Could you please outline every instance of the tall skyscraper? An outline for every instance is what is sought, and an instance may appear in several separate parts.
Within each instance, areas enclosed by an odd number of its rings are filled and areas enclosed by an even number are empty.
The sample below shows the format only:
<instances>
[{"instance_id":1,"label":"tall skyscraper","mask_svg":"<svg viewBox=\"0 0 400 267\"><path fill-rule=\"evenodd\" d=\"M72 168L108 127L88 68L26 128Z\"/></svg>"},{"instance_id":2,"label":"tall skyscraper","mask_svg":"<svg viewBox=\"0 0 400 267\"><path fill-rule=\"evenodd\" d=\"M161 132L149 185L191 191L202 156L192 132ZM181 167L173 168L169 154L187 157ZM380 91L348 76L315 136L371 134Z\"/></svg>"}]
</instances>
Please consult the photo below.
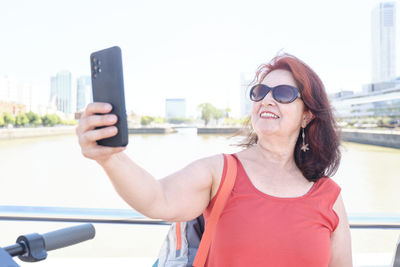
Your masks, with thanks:
<instances>
[{"instance_id":1,"label":"tall skyscraper","mask_svg":"<svg viewBox=\"0 0 400 267\"><path fill-rule=\"evenodd\" d=\"M396 7L395 2L385 2L379 4L372 12L372 82L375 83L391 80L395 78L396 72Z\"/></svg>"},{"instance_id":2,"label":"tall skyscraper","mask_svg":"<svg viewBox=\"0 0 400 267\"><path fill-rule=\"evenodd\" d=\"M18 96L20 91L19 89L18 80L14 77L5 75L0 77L0 100L8 102L19 102Z\"/></svg>"},{"instance_id":3,"label":"tall skyscraper","mask_svg":"<svg viewBox=\"0 0 400 267\"><path fill-rule=\"evenodd\" d=\"M186 118L186 99L176 98L172 99L166 99L166 117L167 119L172 118Z\"/></svg>"},{"instance_id":4,"label":"tall skyscraper","mask_svg":"<svg viewBox=\"0 0 400 267\"><path fill-rule=\"evenodd\" d=\"M77 100L76 111L80 111L84 109L88 103L92 102L92 94L91 81L91 77L89 76L82 76L77 79Z\"/></svg>"},{"instance_id":5,"label":"tall skyscraper","mask_svg":"<svg viewBox=\"0 0 400 267\"><path fill-rule=\"evenodd\" d=\"M50 89L50 97L49 101L50 103L55 105L56 91L56 77L54 76L53 75L50 79L51 86Z\"/></svg>"},{"instance_id":6,"label":"tall skyscraper","mask_svg":"<svg viewBox=\"0 0 400 267\"><path fill-rule=\"evenodd\" d=\"M58 110L63 112L66 114L72 114L72 86L71 82L72 76L69 71L61 71L56 74L56 77L51 77L51 93L54 100L55 97L55 103Z\"/></svg>"}]
</instances>

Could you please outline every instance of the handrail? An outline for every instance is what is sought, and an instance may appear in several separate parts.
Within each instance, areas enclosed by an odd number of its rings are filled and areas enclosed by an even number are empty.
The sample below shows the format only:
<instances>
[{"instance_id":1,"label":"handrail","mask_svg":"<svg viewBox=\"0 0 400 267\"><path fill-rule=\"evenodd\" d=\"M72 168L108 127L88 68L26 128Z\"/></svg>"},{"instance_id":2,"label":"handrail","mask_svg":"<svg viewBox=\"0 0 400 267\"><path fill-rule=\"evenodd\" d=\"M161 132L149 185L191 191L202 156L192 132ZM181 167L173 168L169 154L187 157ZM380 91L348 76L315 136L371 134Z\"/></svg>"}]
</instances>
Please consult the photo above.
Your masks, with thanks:
<instances>
[{"instance_id":1,"label":"handrail","mask_svg":"<svg viewBox=\"0 0 400 267\"><path fill-rule=\"evenodd\" d=\"M355 229L400 229L400 213L351 213L348 215L349 219L350 228Z\"/></svg>"},{"instance_id":2,"label":"handrail","mask_svg":"<svg viewBox=\"0 0 400 267\"><path fill-rule=\"evenodd\" d=\"M163 221L149 218L131 209L113 209L91 208L56 207L32 206L10 206L0 205L0 220L25 221L74 222L99 223L124 224L144 224L167 225L171 223Z\"/></svg>"},{"instance_id":3,"label":"handrail","mask_svg":"<svg viewBox=\"0 0 400 267\"><path fill-rule=\"evenodd\" d=\"M167 225L171 223L160 220L151 219L131 209L113 209L91 208L54 207L34 206L22 206L0 205L0 220L13 221L36 221L59 222L82 222L99 223L122 224L142 224ZM400 214L390 213L349 213L350 228L357 229L400 229Z\"/></svg>"}]
</instances>

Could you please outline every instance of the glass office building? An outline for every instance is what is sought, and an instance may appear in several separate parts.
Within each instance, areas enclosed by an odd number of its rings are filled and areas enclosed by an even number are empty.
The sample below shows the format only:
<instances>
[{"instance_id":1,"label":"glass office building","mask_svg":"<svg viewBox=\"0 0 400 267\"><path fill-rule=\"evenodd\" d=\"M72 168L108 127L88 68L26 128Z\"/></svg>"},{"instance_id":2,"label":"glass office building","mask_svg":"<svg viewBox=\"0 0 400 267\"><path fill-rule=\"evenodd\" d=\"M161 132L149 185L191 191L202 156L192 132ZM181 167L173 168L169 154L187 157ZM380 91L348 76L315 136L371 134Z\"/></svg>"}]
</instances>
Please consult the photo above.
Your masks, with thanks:
<instances>
[{"instance_id":1,"label":"glass office building","mask_svg":"<svg viewBox=\"0 0 400 267\"><path fill-rule=\"evenodd\" d=\"M365 92L361 93L341 96L331 97L331 103L334 109L336 117L344 119L349 118L378 117L392 117L398 119L400 118L400 86L396 87L374 92Z\"/></svg>"},{"instance_id":2,"label":"glass office building","mask_svg":"<svg viewBox=\"0 0 400 267\"><path fill-rule=\"evenodd\" d=\"M173 98L169 99L166 99L165 104L166 102L166 117L167 119L174 118L186 118L186 99L180 98Z\"/></svg>"},{"instance_id":3,"label":"glass office building","mask_svg":"<svg viewBox=\"0 0 400 267\"><path fill-rule=\"evenodd\" d=\"M84 110L87 104L91 102L92 102L92 96L91 77L89 76L82 76L77 79L77 98L76 111L78 112Z\"/></svg>"},{"instance_id":4,"label":"glass office building","mask_svg":"<svg viewBox=\"0 0 400 267\"><path fill-rule=\"evenodd\" d=\"M55 77L51 77L51 95L50 99L51 103L54 99L58 111L63 112L67 114L72 114L72 83L71 85L72 76L69 71L59 71Z\"/></svg>"}]
</instances>

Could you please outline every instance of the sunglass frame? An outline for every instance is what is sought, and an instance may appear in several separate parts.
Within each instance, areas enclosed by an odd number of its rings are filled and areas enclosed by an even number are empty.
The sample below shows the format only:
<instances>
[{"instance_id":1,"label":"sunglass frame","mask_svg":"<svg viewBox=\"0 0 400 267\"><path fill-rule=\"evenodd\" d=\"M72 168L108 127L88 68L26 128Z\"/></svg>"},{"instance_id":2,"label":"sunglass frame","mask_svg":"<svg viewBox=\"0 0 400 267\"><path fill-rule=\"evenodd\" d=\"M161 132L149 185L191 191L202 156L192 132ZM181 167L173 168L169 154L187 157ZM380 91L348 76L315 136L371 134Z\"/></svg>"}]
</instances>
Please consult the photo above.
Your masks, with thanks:
<instances>
[{"instance_id":1,"label":"sunglass frame","mask_svg":"<svg viewBox=\"0 0 400 267\"><path fill-rule=\"evenodd\" d=\"M300 99L300 94L299 89L295 87L290 85L279 85L274 87L270 87L264 84L256 84L251 88L250 93L250 100L257 102L262 101L267 95L271 90L272 92L273 99L280 103L286 104L290 103L294 101L299 97ZM275 94L279 88L283 88L281 87L290 88L293 93L293 97L286 101L285 101L281 99ZM253 91L258 87L264 88L266 93L260 99L256 99L252 97L253 95Z\"/></svg>"}]
</instances>

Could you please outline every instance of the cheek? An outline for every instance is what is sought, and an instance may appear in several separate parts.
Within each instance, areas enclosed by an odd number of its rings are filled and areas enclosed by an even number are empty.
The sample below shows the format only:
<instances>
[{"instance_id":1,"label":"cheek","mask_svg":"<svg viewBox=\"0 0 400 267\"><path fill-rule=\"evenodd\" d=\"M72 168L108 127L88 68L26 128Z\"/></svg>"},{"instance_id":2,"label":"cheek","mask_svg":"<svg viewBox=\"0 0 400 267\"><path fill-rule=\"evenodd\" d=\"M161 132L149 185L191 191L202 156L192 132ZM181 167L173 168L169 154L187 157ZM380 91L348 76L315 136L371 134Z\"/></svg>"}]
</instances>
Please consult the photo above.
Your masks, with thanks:
<instances>
[{"instance_id":1,"label":"cheek","mask_svg":"<svg viewBox=\"0 0 400 267\"><path fill-rule=\"evenodd\" d=\"M261 103L260 105L260 102L253 102L251 110L251 115L255 114L256 112L257 114L260 107Z\"/></svg>"},{"instance_id":2,"label":"cheek","mask_svg":"<svg viewBox=\"0 0 400 267\"><path fill-rule=\"evenodd\" d=\"M251 117L252 121L258 117L258 114L261 106L260 102L253 102L253 105L252 105L250 117Z\"/></svg>"},{"instance_id":3,"label":"cheek","mask_svg":"<svg viewBox=\"0 0 400 267\"><path fill-rule=\"evenodd\" d=\"M284 118L290 120L291 123L296 125L302 122L303 112L302 108L298 107L289 107L285 110L285 114L287 114L288 115Z\"/></svg>"}]
</instances>

